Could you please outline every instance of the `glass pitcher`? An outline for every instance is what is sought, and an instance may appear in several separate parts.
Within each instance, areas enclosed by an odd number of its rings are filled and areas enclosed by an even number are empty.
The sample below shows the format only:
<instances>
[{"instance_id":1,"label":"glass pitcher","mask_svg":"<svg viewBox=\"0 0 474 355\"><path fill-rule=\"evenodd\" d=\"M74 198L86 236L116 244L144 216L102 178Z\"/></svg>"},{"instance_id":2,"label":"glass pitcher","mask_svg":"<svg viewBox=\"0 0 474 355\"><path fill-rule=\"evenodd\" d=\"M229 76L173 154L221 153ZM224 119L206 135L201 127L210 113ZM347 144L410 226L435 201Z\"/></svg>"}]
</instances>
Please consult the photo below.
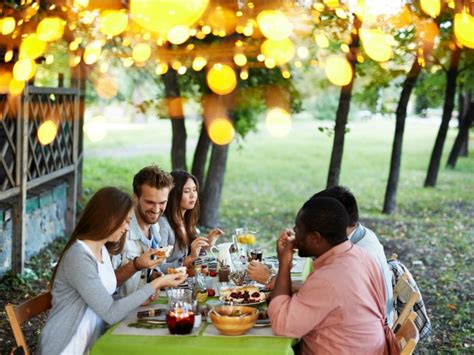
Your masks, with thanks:
<instances>
[{"instance_id":1,"label":"glass pitcher","mask_svg":"<svg viewBox=\"0 0 474 355\"><path fill-rule=\"evenodd\" d=\"M195 316L192 300L192 291L188 289L171 289L167 291L168 297L168 310L166 318L166 323L171 334L190 334L194 326Z\"/></svg>"}]
</instances>

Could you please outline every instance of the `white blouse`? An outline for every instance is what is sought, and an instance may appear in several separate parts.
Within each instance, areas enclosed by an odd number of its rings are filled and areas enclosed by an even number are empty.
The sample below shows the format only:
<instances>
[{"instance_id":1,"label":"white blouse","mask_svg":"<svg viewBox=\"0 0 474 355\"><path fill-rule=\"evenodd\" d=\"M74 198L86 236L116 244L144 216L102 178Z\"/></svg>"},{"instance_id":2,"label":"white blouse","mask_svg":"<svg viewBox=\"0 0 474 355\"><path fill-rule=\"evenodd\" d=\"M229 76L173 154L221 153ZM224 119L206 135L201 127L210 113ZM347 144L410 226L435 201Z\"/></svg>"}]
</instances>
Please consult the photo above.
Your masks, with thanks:
<instances>
[{"instance_id":1,"label":"white blouse","mask_svg":"<svg viewBox=\"0 0 474 355\"><path fill-rule=\"evenodd\" d=\"M87 354L94 343L98 339L105 329L105 322L90 308L88 306L85 312L74 335L69 343L60 355L78 354L76 355ZM104 245L101 250L102 256L102 262L97 261L98 269L98 273L102 283L106 289L108 293L112 295L115 291L117 286L117 282L115 274L108 251ZM86 243L80 240L76 240L81 246L95 258L94 254Z\"/></svg>"}]
</instances>

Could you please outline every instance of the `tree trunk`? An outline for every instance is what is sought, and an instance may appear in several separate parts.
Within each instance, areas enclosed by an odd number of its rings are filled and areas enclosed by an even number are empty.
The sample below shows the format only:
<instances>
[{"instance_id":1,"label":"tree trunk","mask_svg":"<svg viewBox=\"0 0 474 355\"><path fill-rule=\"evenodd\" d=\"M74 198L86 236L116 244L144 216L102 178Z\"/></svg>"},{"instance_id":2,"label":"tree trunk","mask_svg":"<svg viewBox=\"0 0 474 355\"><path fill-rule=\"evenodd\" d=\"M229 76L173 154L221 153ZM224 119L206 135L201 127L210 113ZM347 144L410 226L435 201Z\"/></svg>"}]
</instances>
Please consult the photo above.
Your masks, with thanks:
<instances>
[{"instance_id":1,"label":"tree trunk","mask_svg":"<svg viewBox=\"0 0 474 355\"><path fill-rule=\"evenodd\" d=\"M167 100L168 112L171 119L172 131L172 142L171 155L172 169L174 170L179 169L186 170L186 145L187 135L185 125L182 103L180 99L180 91L177 79L177 74L174 70L170 70L163 76L163 80L165 88L165 93Z\"/></svg>"},{"instance_id":2,"label":"tree trunk","mask_svg":"<svg viewBox=\"0 0 474 355\"><path fill-rule=\"evenodd\" d=\"M203 194L201 200L201 210L200 225L207 227L216 227L219 222L219 208L225 173L228 153L229 145L219 146L221 145L212 144L212 151Z\"/></svg>"},{"instance_id":3,"label":"tree trunk","mask_svg":"<svg viewBox=\"0 0 474 355\"><path fill-rule=\"evenodd\" d=\"M192 166L192 174L197 178L201 191L204 191L205 185L205 172L207 157L210 145L210 140L205 127L204 120L201 127L199 138L195 150Z\"/></svg>"},{"instance_id":4,"label":"tree trunk","mask_svg":"<svg viewBox=\"0 0 474 355\"><path fill-rule=\"evenodd\" d=\"M354 19L354 25L355 31L352 32L351 37L350 51L347 55L347 59L351 64L353 71L353 77L351 81L348 85L342 87L336 115L336 119L334 137L330 163L327 181L327 188L334 186L339 184L339 180L341 168L344 145L345 132L350 106L353 84L355 76L355 70L357 51L359 47L359 30L361 26L361 22L357 16Z\"/></svg>"},{"instance_id":5,"label":"tree trunk","mask_svg":"<svg viewBox=\"0 0 474 355\"><path fill-rule=\"evenodd\" d=\"M455 47L451 54L450 66L447 75L447 79L445 92L445 96L442 119L431 156L426 178L424 185L426 187L432 187L436 186L437 179L443 148L447 134L451 117L453 112L456 89L456 82L458 74L458 66L461 52L459 48Z\"/></svg>"},{"instance_id":6,"label":"tree trunk","mask_svg":"<svg viewBox=\"0 0 474 355\"><path fill-rule=\"evenodd\" d=\"M458 158L460 154L462 147L468 139L468 135L469 129L474 119L474 101L471 100L470 103L469 108L466 114L463 119L454 143L450 154L448 159L447 166L454 169Z\"/></svg>"},{"instance_id":7,"label":"tree trunk","mask_svg":"<svg viewBox=\"0 0 474 355\"><path fill-rule=\"evenodd\" d=\"M464 118L466 117L469 106L471 101L472 93L467 91L465 92L460 93L459 98L459 105L458 124L459 128L461 127L463 119ZM460 151L459 156L467 157L468 155L468 136L469 130L468 130L463 143L462 144Z\"/></svg>"},{"instance_id":8,"label":"tree trunk","mask_svg":"<svg viewBox=\"0 0 474 355\"><path fill-rule=\"evenodd\" d=\"M396 112L396 124L393 143L391 159L389 176L387 184L383 209L383 213L390 214L396 209L396 198L400 172L402 149L403 137L407 112L407 108L412 91L416 84L418 78L421 71L421 67L418 60L418 56L416 56L410 71L405 79Z\"/></svg>"}]
</instances>

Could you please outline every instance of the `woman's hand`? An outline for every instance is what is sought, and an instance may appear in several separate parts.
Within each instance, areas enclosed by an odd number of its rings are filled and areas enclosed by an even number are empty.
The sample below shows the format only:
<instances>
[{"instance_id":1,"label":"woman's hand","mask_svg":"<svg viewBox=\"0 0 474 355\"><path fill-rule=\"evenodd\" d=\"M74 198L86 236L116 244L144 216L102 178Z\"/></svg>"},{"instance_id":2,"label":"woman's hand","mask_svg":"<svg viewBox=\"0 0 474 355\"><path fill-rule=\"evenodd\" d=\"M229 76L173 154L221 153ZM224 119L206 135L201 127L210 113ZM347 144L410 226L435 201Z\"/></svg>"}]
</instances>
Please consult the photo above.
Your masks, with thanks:
<instances>
[{"instance_id":1,"label":"woman's hand","mask_svg":"<svg viewBox=\"0 0 474 355\"><path fill-rule=\"evenodd\" d=\"M142 254L138 257L136 258L134 262L134 266L139 270L148 269L153 269L158 265L162 263L165 259L165 257L152 259L152 256L156 254L157 250L155 249L151 249L151 247L148 251Z\"/></svg>"},{"instance_id":2,"label":"woman's hand","mask_svg":"<svg viewBox=\"0 0 474 355\"><path fill-rule=\"evenodd\" d=\"M208 239L209 246L214 246L217 239L225 234L222 230L218 228L215 228L211 230L208 232L207 240Z\"/></svg>"},{"instance_id":3,"label":"woman's hand","mask_svg":"<svg viewBox=\"0 0 474 355\"><path fill-rule=\"evenodd\" d=\"M187 274L185 273L178 273L174 274L169 274L163 275L152 281L151 280L151 284L155 289L159 290L160 288L167 287L176 287L187 279Z\"/></svg>"},{"instance_id":4,"label":"woman's hand","mask_svg":"<svg viewBox=\"0 0 474 355\"><path fill-rule=\"evenodd\" d=\"M260 262L256 261L251 261L248 266L247 271L248 275L250 279L257 282L261 284L265 284L268 280L271 274L271 270L264 264Z\"/></svg>"},{"instance_id":5,"label":"woman's hand","mask_svg":"<svg viewBox=\"0 0 474 355\"><path fill-rule=\"evenodd\" d=\"M207 238L201 237L197 237L191 244L191 251L190 255L193 259L197 259L199 257L201 249L203 248L207 248L209 247L209 243Z\"/></svg>"}]
</instances>

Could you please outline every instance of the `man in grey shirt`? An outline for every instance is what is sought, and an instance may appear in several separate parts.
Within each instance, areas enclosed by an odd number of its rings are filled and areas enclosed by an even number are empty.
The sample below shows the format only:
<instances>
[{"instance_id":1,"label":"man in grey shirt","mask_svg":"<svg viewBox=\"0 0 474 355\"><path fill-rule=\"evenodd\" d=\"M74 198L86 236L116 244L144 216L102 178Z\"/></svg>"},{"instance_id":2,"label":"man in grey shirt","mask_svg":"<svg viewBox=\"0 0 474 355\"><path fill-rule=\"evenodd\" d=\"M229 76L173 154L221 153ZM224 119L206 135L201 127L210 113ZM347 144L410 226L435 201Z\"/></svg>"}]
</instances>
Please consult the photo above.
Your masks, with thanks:
<instances>
[{"instance_id":1,"label":"man in grey shirt","mask_svg":"<svg viewBox=\"0 0 474 355\"><path fill-rule=\"evenodd\" d=\"M121 273L132 272L124 267L118 269L120 266L129 265L130 270L134 265L133 261L143 253L152 252L160 246L160 237L158 221L165 210L168 200L168 196L173 184L172 178L170 174L165 172L156 165L153 165L142 168L134 177L133 182L133 199L134 205L130 227L122 253L113 257L113 264L116 269L117 279L121 278ZM121 297L126 296L134 292L145 284L152 278L151 274L159 271L158 266L156 270L144 269L137 271L125 282L119 287L118 292ZM157 259L157 264L161 263L164 259Z\"/></svg>"}]
</instances>

